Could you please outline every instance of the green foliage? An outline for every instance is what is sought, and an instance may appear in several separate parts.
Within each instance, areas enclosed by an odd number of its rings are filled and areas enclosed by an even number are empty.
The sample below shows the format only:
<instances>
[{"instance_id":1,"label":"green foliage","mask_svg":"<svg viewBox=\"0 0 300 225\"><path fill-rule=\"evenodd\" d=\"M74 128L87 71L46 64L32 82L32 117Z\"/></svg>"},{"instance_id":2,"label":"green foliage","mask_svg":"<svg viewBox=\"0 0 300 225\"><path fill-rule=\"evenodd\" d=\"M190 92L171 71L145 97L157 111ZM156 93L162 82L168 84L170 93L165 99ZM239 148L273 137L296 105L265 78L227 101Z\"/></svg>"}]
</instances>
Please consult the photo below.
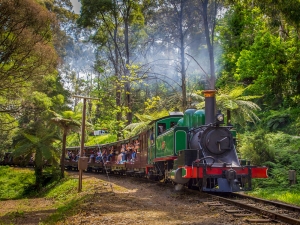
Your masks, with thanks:
<instances>
[{"instance_id":1,"label":"green foliage","mask_svg":"<svg viewBox=\"0 0 300 225\"><path fill-rule=\"evenodd\" d=\"M240 144L241 144L240 151L242 155L242 158L246 158L250 160L253 165L264 165L268 167L268 173L269 177L268 179L260 180L255 183L255 187L265 188L275 186L283 188L288 186L288 171L293 170L300 171L300 147L300 136L293 136L280 132L272 133L268 133L262 130L258 130L258 131L241 135Z\"/></svg>"},{"instance_id":2,"label":"green foliage","mask_svg":"<svg viewBox=\"0 0 300 225\"><path fill-rule=\"evenodd\" d=\"M299 134L300 132L300 127L298 122L300 117L299 116L300 109L294 108L289 108L285 109L277 110L278 111L273 110L262 112L261 116L262 118L260 126L265 128L266 130L273 131L282 131L288 134L292 135Z\"/></svg>"},{"instance_id":3,"label":"green foliage","mask_svg":"<svg viewBox=\"0 0 300 225\"><path fill-rule=\"evenodd\" d=\"M238 81L243 81L249 83L248 89L251 93L255 93L259 95L264 95L267 102L273 106L281 103L283 99L284 88L287 78L284 73L284 65L287 59L285 53L285 47L279 38L272 35L267 31L262 31L262 33L257 35L253 44L250 48L250 50L245 50L241 51L241 55L237 63L237 68L235 76Z\"/></svg>"},{"instance_id":4,"label":"green foliage","mask_svg":"<svg viewBox=\"0 0 300 225\"><path fill-rule=\"evenodd\" d=\"M54 186L56 187L51 189L43 196L50 199L53 198L53 199L62 201L69 200L73 197L74 193L75 191L76 193L78 186L77 188L78 180L76 179L64 179L66 180L62 180Z\"/></svg>"},{"instance_id":5,"label":"green foliage","mask_svg":"<svg viewBox=\"0 0 300 225\"><path fill-rule=\"evenodd\" d=\"M24 94L28 92L29 87L33 87L33 83L39 83L45 75L54 71L57 64L57 56L52 44L52 28L55 27L55 19L53 14L52 14L34 0L28 0L18 1L14 0L10 1L5 0L1 2L0 9L1 14L0 35L1 48L0 71L0 75L1 79L6 81L0 84L1 95L11 100L19 105ZM15 110L8 110L13 112Z\"/></svg>"},{"instance_id":6,"label":"green foliage","mask_svg":"<svg viewBox=\"0 0 300 225\"><path fill-rule=\"evenodd\" d=\"M289 122L290 115L286 113L283 114L281 111L272 111L272 110L270 111L271 115L263 119L267 122L266 123L267 128L271 130L271 131L275 131L279 128L285 125Z\"/></svg>"},{"instance_id":7,"label":"green foliage","mask_svg":"<svg viewBox=\"0 0 300 225\"><path fill-rule=\"evenodd\" d=\"M110 143L118 141L117 140L117 136L114 134L105 134L107 135L95 136L89 136L87 142L86 141L85 145L90 146L90 145L93 146L100 144Z\"/></svg>"},{"instance_id":8,"label":"green foliage","mask_svg":"<svg viewBox=\"0 0 300 225\"><path fill-rule=\"evenodd\" d=\"M266 139L266 132L263 130L259 130L256 132L240 134L239 139L239 146L240 144L239 150L241 154L241 158L244 158L251 161L251 164L256 165L263 165L265 162L270 161L274 161L275 155L275 149L269 144L270 140Z\"/></svg>"},{"instance_id":9,"label":"green foliage","mask_svg":"<svg viewBox=\"0 0 300 225\"><path fill-rule=\"evenodd\" d=\"M64 131L66 134L72 130L73 130L77 131L81 125L80 120L77 119L80 118L81 120L82 115L78 116L80 115L76 114L72 111L63 111L61 115L57 113L52 111L52 112L55 117L51 118L51 121L58 125L58 126L62 128L64 134Z\"/></svg>"},{"instance_id":10,"label":"green foliage","mask_svg":"<svg viewBox=\"0 0 300 225\"><path fill-rule=\"evenodd\" d=\"M221 76L218 80L218 86L221 87L227 86L231 88L231 87L235 87L236 81L233 76L236 72L237 66L237 62L241 54L241 50L249 50L254 41L257 32L265 28L265 19L261 12L259 8L249 5L242 1L236 1L232 6L231 4L229 8L226 12L223 19L219 21L219 23L216 29L220 32L219 38L222 44L223 53L220 60L223 68L221 71Z\"/></svg>"},{"instance_id":11,"label":"green foliage","mask_svg":"<svg viewBox=\"0 0 300 225\"><path fill-rule=\"evenodd\" d=\"M159 101L162 99L158 96L155 96L150 99L147 99L144 104L145 104L145 109L149 111L152 109L156 109L158 107Z\"/></svg>"},{"instance_id":12,"label":"green foliage","mask_svg":"<svg viewBox=\"0 0 300 225\"><path fill-rule=\"evenodd\" d=\"M144 115L136 114L134 115L138 118L139 122L129 124L129 125L124 128L125 133L125 137L128 138L136 135L145 130L149 128L149 126L148 126L151 122L155 120L163 117L168 115L168 111L164 110L162 111L151 113L151 115Z\"/></svg>"},{"instance_id":13,"label":"green foliage","mask_svg":"<svg viewBox=\"0 0 300 225\"><path fill-rule=\"evenodd\" d=\"M0 124L2 125L0 131L0 156L1 154L2 153L7 152L12 150L13 137L18 134L18 121L14 120L16 119L8 113L0 113Z\"/></svg>"},{"instance_id":14,"label":"green foliage","mask_svg":"<svg viewBox=\"0 0 300 225\"><path fill-rule=\"evenodd\" d=\"M299 92L299 67L294 63L299 60L299 39L296 34L298 27L295 23L295 19L290 20L287 14L287 8L293 12L292 3L284 1L279 2L269 1L255 1L250 4L243 1L236 1L226 13L224 19L222 19L219 28L221 35L221 39L224 51L222 57L223 70L221 79L219 81L219 86L225 86L234 87L236 82L242 82L247 88L247 95L263 95L264 97L260 99L260 106L270 109L276 109L279 107L284 107L295 106L295 101ZM295 2L296 9L299 4Z\"/></svg>"},{"instance_id":15,"label":"green foliage","mask_svg":"<svg viewBox=\"0 0 300 225\"><path fill-rule=\"evenodd\" d=\"M24 194L27 189L35 183L35 179L34 172L31 170L26 169L26 170L22 169L7 167L9 166L3 167L4 166L0 167L0 199L18 199L24 197Z\"/></svg>"},{"instance_id":16,"label":"green foliage","mask_svg":"<svg viewBox=\"0 0 300 225\"><path fill-rule=\"evenodd\" d=\"M256 112L260 110L260 108L257 104L252 101L261 97L262 96L250 96L244 94L247 89L240 86L236 86L235 88L229 89L219 89L216 95L216 99L217 109L221 110L224 114L229 109L231 113L231 123L240 125L245 126L246 122L254 123L259 120L258 115L257 117ZM196 105L200 109L205 107L205 102L203 101Z\"/></svg>"}]
</instances>

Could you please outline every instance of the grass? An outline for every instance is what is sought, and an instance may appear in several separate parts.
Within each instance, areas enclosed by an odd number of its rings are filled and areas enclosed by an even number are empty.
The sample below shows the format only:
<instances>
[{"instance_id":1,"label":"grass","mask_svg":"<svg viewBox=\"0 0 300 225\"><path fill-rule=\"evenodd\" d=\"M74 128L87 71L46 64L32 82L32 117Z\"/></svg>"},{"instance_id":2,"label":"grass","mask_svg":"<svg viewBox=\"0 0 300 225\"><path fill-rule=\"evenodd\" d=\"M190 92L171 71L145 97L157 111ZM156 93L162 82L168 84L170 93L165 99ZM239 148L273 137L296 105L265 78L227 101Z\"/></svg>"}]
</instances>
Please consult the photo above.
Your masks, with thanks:
<instances>
[{"instance_id":1,"label":"grass","mask_svg":"<svg viewBox=\"0 0 300 225\"><path fill-rule=\"evenodd\" d=\"M34 171L30 169L8 167L0 167L1 176L0 179L0 195L1 199L10 200L16 200L15 208L10 210L5 215L10 218L22 217L25 212L32 212L41 210L42 211L48 209L56 209L48 217L38 224L55 224L56 222L65 220L66 218L76 214L80 206L93 197L96 192L101 191L105 192L110 191L106 181L104 181L97 179L83 179L82 187L82 192L78 193L78 181L77 177L73 178L68 176L64 179L50 183L47 186L43 187L41 193L36 193L34 189L28 192L35 182ZM37 204L32 208L28 208L29 202L42 198L52 203L47 205L43 205L41 209Z\"/></svg>"},{"instance_id":2,"label":"grass","mask_svg":"<svg viewBox=\"0 0 300 225\"><path fill-rule=\"evenodd\" d=\"M282 187L272 188L260 188L255 190L248 193L249 195L257 197L275 201L279 201L284 202L289 204L293 204L299 206L300 206L300 185L293 185L295 186L285 187L287 188Z\"/></svg>"},{"instance_id":3,"label":"grass","mask_svg":"<svg viewBox=\"0 0 300 225\"><path fill-rule=\"evenodd\" d=\"M10 199L15 199L22 198L28 187L29 187L33 185L35 181L34 171L29 169L23 169L6 166L5 167L1 166L0 169L0 198L1 200Z\"/></svg>"},{"instance_id":4,"label":"grass","mask_svg":"<svg viewBox=\"0 0 300 225\"><path fill-rule=\"evenodd\" d=\"M67 177L60 181L52 188L48 192L43 194L43 198L54 200L55 204L56 211L46 219L45 224L53 224L59 221L65 220L66 218L76 214L78 210L78 206L82 205L86 201L93 197L95 193L95 186L101 184L103 185L106 182L99 180L92 180L86 179L88 180L83 179L82 188L83 186L82 192L78 193L78 179L71 178ZM44 223L39 223L42 224Z\"/></svg>"}]
</instances>

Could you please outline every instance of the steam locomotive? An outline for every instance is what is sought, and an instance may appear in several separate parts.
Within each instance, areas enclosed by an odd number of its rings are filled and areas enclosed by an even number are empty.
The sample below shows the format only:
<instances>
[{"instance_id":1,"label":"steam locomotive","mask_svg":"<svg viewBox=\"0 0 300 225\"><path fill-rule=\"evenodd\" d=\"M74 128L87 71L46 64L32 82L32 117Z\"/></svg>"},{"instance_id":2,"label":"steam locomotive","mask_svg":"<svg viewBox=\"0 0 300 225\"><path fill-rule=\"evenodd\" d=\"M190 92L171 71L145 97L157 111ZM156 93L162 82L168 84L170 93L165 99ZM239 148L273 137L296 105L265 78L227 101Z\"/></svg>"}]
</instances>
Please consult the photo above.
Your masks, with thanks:
<instances>
[{"instance_id":1,"label":"steam locomotive","mask_svg":"<svg viewBox=\"0 0 300 225\"><path fill-rule=\"evenodd\" d=\"M142 132L138 135L129 139L97 146L86 146L84 150L86 157L79 158L79 163L75 160L66 160L65 165L66 169L73 170L78 170L78 165L88 171L117 173L132 176L146 177L149 179L173 182L178 187L186 186L190 188L196 188L206 192L237 192L251 189L251 184L252 178L267 178L267 167L262 167L246 165L239 160L236 149L236 132L230 124L224 125L224 115L220 112L215 113L215 90L204 90L205 100L205 110L188 109L184 113L176 112L170 113L170 115L152 122L149 129ZM134 158L121 162L117 160L118 155L123 151L124 145L136 142L139 144ZM111 149L113 152L111 159L103 161L98 161L91 156L104 149ZM71 147L66 149L70 152L78 152L80 147Z\"/></svg>"}]
</instances>

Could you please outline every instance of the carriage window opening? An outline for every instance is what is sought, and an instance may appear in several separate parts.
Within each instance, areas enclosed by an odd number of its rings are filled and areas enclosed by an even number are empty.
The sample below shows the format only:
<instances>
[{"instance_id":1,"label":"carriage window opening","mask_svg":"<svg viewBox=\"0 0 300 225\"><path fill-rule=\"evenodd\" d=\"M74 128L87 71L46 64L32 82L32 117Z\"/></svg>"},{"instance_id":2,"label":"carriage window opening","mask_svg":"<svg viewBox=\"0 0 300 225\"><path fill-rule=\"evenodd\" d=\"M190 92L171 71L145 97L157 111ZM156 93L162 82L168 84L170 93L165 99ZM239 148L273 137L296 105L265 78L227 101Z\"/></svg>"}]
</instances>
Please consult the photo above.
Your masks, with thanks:
<instances>
[{"instance_id":1,"label":"carriage window opening","mask_svg":"<svg viewBox=\"0 0 300 225\"><path fill-rule=\"evenodd\" d=\"M154 134L155 136L154 132L154 128L152 127L149 133L150 144L153 145L154 143Z\"/></svg>"},{"instance_id":2,"label":"carriage window opening","mask_svg":"<svg viewBox=\"0 0 300 225\"><path fill-rule=\"evenodd\" d=\"M166 124L164 123L158 123L158 127L157 132L158 130L158 135L163 134L161 133L165 132L166 128Z\"/></svg>"}]
</instances>

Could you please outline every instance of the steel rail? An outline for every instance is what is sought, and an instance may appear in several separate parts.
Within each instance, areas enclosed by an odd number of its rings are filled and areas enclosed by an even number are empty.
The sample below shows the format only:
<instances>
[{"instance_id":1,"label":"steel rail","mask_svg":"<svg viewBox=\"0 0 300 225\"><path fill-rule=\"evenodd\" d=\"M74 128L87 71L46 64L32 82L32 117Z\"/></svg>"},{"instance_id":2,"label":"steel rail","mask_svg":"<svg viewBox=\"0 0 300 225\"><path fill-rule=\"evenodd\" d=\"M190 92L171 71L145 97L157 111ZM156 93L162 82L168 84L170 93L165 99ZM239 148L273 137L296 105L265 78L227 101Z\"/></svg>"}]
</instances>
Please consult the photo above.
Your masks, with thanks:
<instances>
[{"instance_id":1,"label":"steel rail","mask_svg":"<svg viewBox=\"0 0 300 225\"><path fill-rule=\"evenodd\" d=\"M232 193L231 196L243 198L249 199L259 203L265 203L278 207L282 209L290 210L291 211L300 213L300 207L287 204L279 202L271 201L272 200L267 200L251 196L239 193Z\"/></svg>"},{"instance_id":2,"label":"steel rail","mask_svg":"<svg viewBox=\"0 0 300 225\"><path fill-rule=\"evenodd\" d=\"M226 198L214 195L210 195L211 197L225 203L237 206L244 209L260 214L267 216L271 219L275 221L278 221L294 225L300 225L300 220L292 218L282 215L278 214L278 213L263 209L258 208L254 206L249 205L244 203L238 202L237 200L233 200Z\"/></svg>"}]
</instances>

